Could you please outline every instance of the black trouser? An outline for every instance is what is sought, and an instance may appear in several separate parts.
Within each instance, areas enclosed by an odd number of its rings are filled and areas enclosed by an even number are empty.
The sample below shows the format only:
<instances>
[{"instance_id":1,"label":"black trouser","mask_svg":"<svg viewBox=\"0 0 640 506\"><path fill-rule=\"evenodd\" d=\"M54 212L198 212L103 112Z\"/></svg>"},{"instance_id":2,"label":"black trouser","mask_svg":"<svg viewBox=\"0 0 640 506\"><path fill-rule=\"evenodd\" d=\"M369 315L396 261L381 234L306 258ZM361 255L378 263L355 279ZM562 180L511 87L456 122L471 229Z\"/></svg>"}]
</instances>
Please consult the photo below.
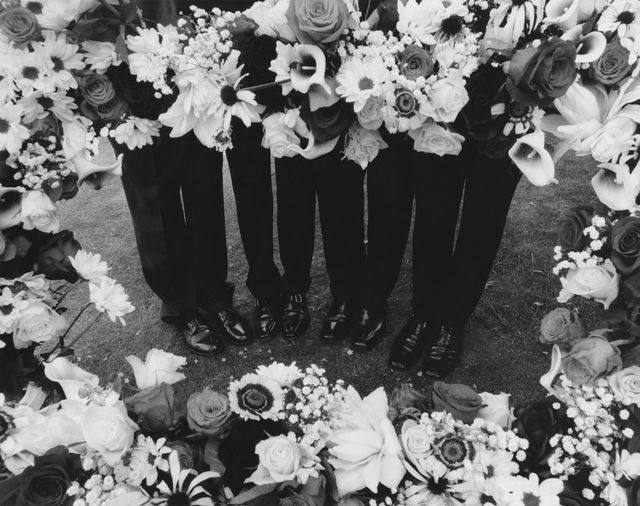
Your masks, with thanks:
<instances>
[{"instance_id":1,"label":"black trouser","mask_svg":"<svg viewBox=\"0 0 640 506\"><path fill-rule=\"evenodd\" d=\"M450 270L445 291L441 294L440 313L442 321L452 324L464 324L473 313L483 292L500 245L511 202L522 173L514 166L508 157L497 160L490 160L479 154L469 145L465 149L461 158L461 163L465 171L465 187L462 214L452 266Z\"/></svg>"},{"instance_id":2,"label":"black trouser","mask_svg":"<svg viewBox=\"0 0 640 506\"><path fill-rule=\"evenodd\" d=\"M413 241L413 293L412 306L414 314L422 318L431 319L435 317L452 259L454 237L463 184L463 171L456 156L439 156L415 152L410 141L403 135L396 135L387 140L389 147L383 150L367 169L368 185L368 246L367 269L362 295L364 306L371 310L381 310L394 287L398 278L408 238L414 198L416 203L416 208Z\"/></svg>"},{"instance_id":3,"label":"black trouser","mask_svg":"<svg viewBox=\"0 0 640 506\"><path fill-rule=\"evenodd\" d=\"M277 199L278 210L277 214L280 254L284 269L283 290L285 294L306 293L310 285L310 272L314 248L316 195L318 201L325 257L332 295L337 300L353 300L357 297L365 262L364 243L364 223L363 172L355 163L341 160L340 152L335 151L313 160L306 160L298 156L276 160Z\"/></svg>"},{"instance_id":4,"label":"black trouser","mask_svg":"<svg viewBox=\"0 0 640 506\"><path fill-rule=\"evenodd\" d=\"M227 259L222 172L222 154L201 144L192 133L178 139L164 138L155 145L124 153L123 185L131 213L143 272L150 287L173 312L186 316L193 314L198 306L214 311L229 304L226 287ZM247 284L257 297L280 292L278 271L273 262L272 223L272 202L269 152L259 147L260 126L255 124L248 130L241 127L235 129L233 137L235 148L228 153L242 237L250 267Z\"/></svg>"}]
</instances>

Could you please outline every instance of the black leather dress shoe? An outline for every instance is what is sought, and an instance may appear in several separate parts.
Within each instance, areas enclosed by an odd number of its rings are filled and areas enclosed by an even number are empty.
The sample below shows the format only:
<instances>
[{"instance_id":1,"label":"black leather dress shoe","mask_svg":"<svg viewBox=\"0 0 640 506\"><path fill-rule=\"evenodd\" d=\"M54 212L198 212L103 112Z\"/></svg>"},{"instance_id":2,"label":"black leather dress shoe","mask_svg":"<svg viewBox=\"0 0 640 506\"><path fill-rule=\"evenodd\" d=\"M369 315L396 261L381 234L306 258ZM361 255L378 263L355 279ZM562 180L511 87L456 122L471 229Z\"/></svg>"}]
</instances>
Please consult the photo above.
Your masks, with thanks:
<instances>
[{"instance_id":1,"label":"black leather dress shoe","mask_svg":"<svg viewBox=\"0 0 640 506\"><path fill-rule=\"evenodd\" d=\"M249 344L253 341L253 333L250 325L246 318L230 307L221 309L216 312L200 308L200 314L211 328L217 330L223 339L229 344L235 346L245 346Z\"/></svg>"},{"instance_id":2,"label":"black leather dress shoe","mask_svg":"<svg viewBox=\"0 0 640 506\"><path fill-rule=\"evenodd\" d=\"M427 354L423 363L423 370L424 374L433 378L442 378L454 369L460 360L462 353L462 346L464 334L464 326L458 326L442 325L433 342L433 344Z\"/></svg>"},{"instance_id":3,"label":"black leather dress shoe","mask_svg":"<svg viewBox=\"0 0 640 506\"><path fill-rule=\"evenodd\" d=\"M362 309L358 319L353 327L352 340L352 349L360 351L368 351L380 343L384 335L385 321L384 309L374 313L366 309Z\"/></svg>"},{"instance_id":4,"label":"black leather dress shoe","mask_svg":"<svg viewBox=\"0 0 640 506\"><path fill-rule=\"evenodd\" d=\"M326 342L336 342L345 338L349 333L351 329L350 306L346 301L334 301L326 315L321 328L320 339Z\"/></svg>"},{"instance_id":5,"label":"black leather dress shoe","mask_svg":"<svg viewBox=\"0 0 640 506\"><path fill-rule=\"evenodd\" d=\"M278 321L275 309L275 305L266 299L256 299L255 302L256 307L255 322L255 331L256 339L261 342L266 342L272 339L276 335Z\"/></svg>"},{"instance_id":6,"label":"black leather dress shoe","mask_svg":"<svg viewBox=\"0 0 640 506\"><path fill-rule=\"evenodd\" d=\"M392 369L400 371L405 371L413 366L422 358L428 339L428 332L429 326L425 320L412 316L394 340L390 354L389 364Z\"/></svg>"},{"instance_id":7,"label":"black leather dress shoe","mask_svg":"<svg viewBox=\"0 0 640 506\"><path fill-rule=\"evenodd\" d=\"M285 339L291 341L295 341L305 332L308 327L310 322L310 318L306 300L302 294L295 294L285 297L284 304L282 311L282 328Z\"/></svg>"},{"instance_id":8,"label":"black leather dress shoe","mask_svg":"<svg viewBox=\"0 0 640 506\"><path fill-rule=\"evenodd\" d=\"M201 355L214 355L223 351L224 346L219 336L202 322L199 318L194 318L186 322L182 335L184 343L188 349L194 353Z\"/></svg>"}]
</instances>

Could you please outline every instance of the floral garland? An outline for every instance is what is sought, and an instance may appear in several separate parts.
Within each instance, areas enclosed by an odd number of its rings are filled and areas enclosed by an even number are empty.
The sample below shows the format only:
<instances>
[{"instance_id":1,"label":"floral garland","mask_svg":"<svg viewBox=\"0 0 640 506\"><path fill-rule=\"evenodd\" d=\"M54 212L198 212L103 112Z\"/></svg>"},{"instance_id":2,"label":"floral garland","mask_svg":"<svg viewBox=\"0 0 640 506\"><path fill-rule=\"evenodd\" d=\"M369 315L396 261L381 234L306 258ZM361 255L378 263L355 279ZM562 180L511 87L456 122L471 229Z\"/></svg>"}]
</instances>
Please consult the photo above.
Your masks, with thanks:
<instances>
[{"instance_id":1,"label":"floral garland","mask_svg":"<svg viewBox=\"0 0 640 506\"><path fill-rule=\"evenodd\" d=\"M512 505L637 504L640 464L637 442L640 367L633 366L597 379L580 376L579 371L602 360L602 350L576 353L564 359L565 372L553 386L555 397L510 408L508 394L477 393L469 387L436 382L429 397L405 384L398 387L388 396L381 387L364 397L340 380L331 382L321 368L272 363L231 382L226 396L208 388L190 395L183 412L175 401L173 385L185 379L181 370L187 359L154 348L143 361L134 356L127 357L138 386L130 396L122 396L126 386L121 373L116 382L101 386L99 379L60 356L45 366L46 377L61 388L65 399L45 406L46 392L31 383L20 403L0 402L0 456L12 475L0 483L0 494L9 504L44 503L54 506L72 503L78 506L168 504L212 505L217 504L343 504L358 505L479 504ZM550 336L550 327L563 332L568 328L543 326L543 335Z\"/></svg>"}]
</instances>

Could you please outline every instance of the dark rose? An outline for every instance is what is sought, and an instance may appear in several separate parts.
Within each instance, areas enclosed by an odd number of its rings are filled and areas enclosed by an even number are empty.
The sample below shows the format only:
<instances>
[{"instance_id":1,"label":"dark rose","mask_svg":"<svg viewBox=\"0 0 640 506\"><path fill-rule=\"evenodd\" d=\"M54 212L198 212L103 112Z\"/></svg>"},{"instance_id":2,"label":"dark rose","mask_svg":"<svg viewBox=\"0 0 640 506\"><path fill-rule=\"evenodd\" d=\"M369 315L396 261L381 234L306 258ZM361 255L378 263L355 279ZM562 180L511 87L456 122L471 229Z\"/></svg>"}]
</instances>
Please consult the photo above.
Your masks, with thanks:
<instances>
[{"instance_id":1,"label":"dark rose","mask_svg":"<svg viewBox=\"0 0 640 506\"><path fill-rule=\"evenodd\" d=\"M400 58L399 67L401 74L408 79L415 80L420 77L428 78L433 73L434 69L434 63L428 52L424 49L415 45L408 45L405 49Z\"/></svg>"},{"instance_id":2,"label":"dark rose","mask_svg":"<svg viewBox=\"0 0 640 506\"><path fill-rule=\"evenodd\" d=\"M281 423L267 420L259 421L238 421L232 427L228 435L221 443L219 449L219 457L225 467L224 481L236 495L240 491L246 479L252 474L258 465L259 459L255 451L256 444L271 437L286 434L288 429Z\"/></svg>"},{"instance_id":3,"label":"dark rose","mask_svg":"<svg viewBox=\"0 0 640 506\"><path fill-rule=\"evenodd\" d=\"M565 489L560 493L559 497L561 506L588 506L592 504L592 502L584 498L580 492L578 492L567 486L565 486Z\"/></svg>"},{"instance_id":4,"label":"dark rose","mask_svg":"<svg viewBox=\"0 0 640 506\"><path fill-rule=\"evenodd\" d=\"M514 411L515 418L512 429L517 432L518 436L529 441L529 447L526 451L527 456L522 465L522 469L527 472L548 473L548 459L553 450L549 442L553 435L562 432L569 422L563 410L555 410L552 405L556 402L560 403L555 398L550 398L540 401L527 403L517 406Z\"/></svg>"},{"instance_id":5,"label":"dark rose","mask_svg":"<svg viewBox=\"0 0 640 506\"><path fill-rule=\"evenodd\" d=\"M582 251L589 244L589 238L584 235L584 229L590 226L595 212L593 207L589 206L580 206L570 209L561 219L558 226L557 241L563 251Z\"/></svg>"},{"instance_id":6,"label":"dark rose","mask_svg":"<svg viewBox=\"0 0 640 506\"><path fill-rule=\"evenodd\" d=\"M233 48L242 51L247 41L255 37L255 32L259 25L253 20L243 14L236 18L233 23L229 24L227 27L231 34L233 44Z\"/></svg>"},{"instance_id":7,"label":"dark rose","mask_svg":"<svg viewBox=\"0 0 640 506\"><path fill-rule=\"evenodd\" d=\"M80 84L80 91L88 104L94 107L106 104L115 98L116 94L113 84L107 76L102 74L90 74L79 80Z\"/></svg>"},{"instance_id":8,"label":"dark rose","mask_svg":"<svg viewBox=\"0 0 640 506\"><path fill-rule=\"evenodd\" d=\"M242 87L249 87L269 83L275 81L275 74L269 69L271 62L276 56L276 39L266 35L261 35L246 40L239 59L239 64L244 64L243 73L247 74L242 83ZM267 105L274 107L283 102L281 86L275 86L262 90L256 91L256 99L260 104Z\"/></svg>"},{"instance_id":9,"label":"dark rose","mask_svg":"<svg viewBox=\"0 0 640 506\"><path fill-rule=\"evenodd\" d=\"M61 187L61 191L60 200L68 200L74 197L78 192L78 187L77 183L78 181L78 177L76 173L71 173L60 181Z\"/></svg>"},{"instance_id":10,"label":"dark rose","mask_svg":"<svg viewBox=\"0 0 640 506\"><path fill-rule=\"evenodd\" d=\"M67 496L67 491L72 481L78 479L83 472L80 456L71 453L64 447L56 447L42 456L36 458L33 466L29 467L19 475L0 482L0 494L3 506L69 506L74 500Z\"/></svg>"},{"instance_id":11,"label":"dark rose","mask_svg":"<svg viewBox=\"0 0 640 506\"><path fill-rule=\"evenodd\" d=\"M438 381L433 384L432 389L432 400L435 411L446 411L462 422L470 424L474 421L479 411L483 405L481 396L471 388L465 385L451 384L447 384Z\"/></svg>"},{"instance_id":12,"label":"dark rose","mask_svg":"<svg viewBox=\"0 0 640 506\"><path fill-rule=\"evenodd\" d=\"M301 114L302 118L306 121L317 142L321 143L337 137L346 131L349 127L354 116L352 107L342 100L329 107L324 107L312 112L309 109L308 105L302 109Z\"/></svg>"},{"instance_id":13,"label":"dark rose","mask_svg":"<svg viewBox=\"0 0 640 506\"><path fill-rule=\"evenodd\" d=\"M377 9L379 19L375 27L376 30L379 30L385 33L391 32L395 32L397 23L399 21L399 17L397 5L397 1L393 0L386 0L380 3Z\"/></svg>"},{"instance_id":14,"label":"dark rose","mask_svg":"<svg viewBox=\"0 0 640 506\"><path fill-rule=\"evenodd\" d=\"M154 433L165 432L175 426L177 421L174 411L174 391L172 386L166 383L162 383L159 385L147 388L124 400L128 409L134 412L138 417L139 422L142 427L147 430Z\"/></svg>"},{"instance_id":15,"label":"dark rose","mask_svg":"<svg viewBox=\"0 0 640 506\"><path fill-rule=\"evenodd\" d=\"M589 76L593 79L600 83L608 86L612 86L618 83L630 73L632 67L629 64L629 51L621 45L618 39L608 43L603 54L599 59L592 63L589 69Z\"/></svg>"},{"instance_id":16,"label":"dark rose","mask_svg":"<svg viewBox=\"0 0 640 506\"><path fill-rule=\"evenodd\" d=\"M128 105L121 97L115 96L113 99L106 103L95 107L94 110L99 119L106 121L111 121L120 119L128 112Z\"/></svg>"},{"instance_id":17,"label":"dark rose","mask_svg":"<svg viewBox=\"0 0 640 506\"><path fill-rule=\"evenodd\" d=\"M640 267L640 218L633 216L628 216L620 219L614 224L611 234L612 248L611 259L619 271L624 275L630 275Z\"/></svg>"},{"instance_id":18,"label":"dark rose","mask_svg":"<svg viewBox=\"0 0 640 506\"><path fill-rule=\"evenodd\" d=\"M516 52L509 65L506 86L513 99L518 101L525 105L548 105L556 98L563 96L575 80L577 74L576 63L576 48L574 43L557 38L552 38L542 42L538 47L529 47Z\"/></svg>"},{"instance_id":19,"label":"dark rose","mask_svg":"<svg viewBox=\"0 0 640 506\"><path fill-rule=\"evenodd\" d=\"M427 396L413 388L412 386L406 383L402 383L393 390L389 398L389 403L390 411L389 416L392 420L408 409L416 409L423 412L427 411L429 407L429 401Z\"/></svg>"},{"instance_id":20,"label":"dark rose","mask_svg":"<svg viewBox=\"0 0 640 506\"><path fill-rule=\"evenodd\" d=\"M40 38L41 30L36 17L33 12L25 8L19 7L10 7L0 13L0 32L10 40L17 44L24 44L35 39Z\"/></svg>"},{"instance_id":21,"label":"dark rose","mask_svg":"<svg viewBox=\"0 0 640 506\"><path fill-rule=\"evenodd\" d=\"M300 42L317 45L331 45L337 41L340 36L348 26L349 15L346 3L342 0L291 0L286 16L290 27Z\"/></svg>"},{"instance_id":22,"label":"dark rose","mask_svg":"<svg viewBox=\"0 0 640 506\"><path fill-rule=\"evenodd\" d=\"M471 75L467 83L467 88L469 100L459 114L456 127L468 134L471 139L476 140L481 144L491 139L501 137L508 118L507 113L496 116L492 115L492 107L497 104L504 104L509 101L503 90L506 77L503 71L490 65L483 65ZM510 144L504 152L508 151Z\"/></svg>"},{"instance_id":23,"label":"dark rose","mask_svg":"<svg viewBox=\"0 0 640 506\"><path fill-rule=\"evenodd\" d=\"M117 66L111 66L107 71L107 75L115 88L117 96L121 98L129 107L131 114L138 117L149 119L157 119L160 114L168 109L174 99L173 97L164 95L160 100L154 97L155 90L151 83L143 82L137 82L136 78L131 73L127 64L124 63Z\"/></svg>"},{"instance_id":24,"label":"dark rose","mask_svg":"<svg viewBox=\"0 0 640 506\"><path fill-rule=\"evenodd\" d=\"M36 271L45 275L48 279L57 280L65 280L71 283L75 283L79 278L78 274L72 266L69 260L69 256L75 256L78 251L81 247L80 243L75 239L72 232L67 230L63 230L51 236L51 238L38 249Z\"/></svg>"},{"instance_id":25,"label":"dark rose","mask_svg":"<svg viewBox=\"0 0 640 506\"><path fill-rule=\"evenodd\" d=\"M286 496L279 499L278 504L280 506L316 506L316 502L313 497L303 493L298 493L294 491L289 491ZM320 505L324 504L324 502L321 502Z\"/></svg>"}]
</instances>

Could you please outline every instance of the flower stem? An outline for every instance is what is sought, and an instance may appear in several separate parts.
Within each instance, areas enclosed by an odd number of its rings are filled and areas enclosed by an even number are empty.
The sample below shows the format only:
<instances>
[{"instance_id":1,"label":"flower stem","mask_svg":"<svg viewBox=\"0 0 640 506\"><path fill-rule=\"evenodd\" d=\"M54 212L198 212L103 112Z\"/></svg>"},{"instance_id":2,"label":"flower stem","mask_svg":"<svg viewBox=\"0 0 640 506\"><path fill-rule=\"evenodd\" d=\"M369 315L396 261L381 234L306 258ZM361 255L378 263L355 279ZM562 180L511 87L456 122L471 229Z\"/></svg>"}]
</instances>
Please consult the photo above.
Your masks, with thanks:
<instances>
[{"instance_id":1,"label":"flower stem","mask_svg":"<svg viewBox=\"0 0 640 506\"><path fill-rule=\"evenodd\" d=\"M253 92L271 88L280 85L285 84L291 82L291 79L284 79L284 80L268 83L253 86L245 88L242 88L243 91L251 91Z\"/></svg>"}]
</instances>

